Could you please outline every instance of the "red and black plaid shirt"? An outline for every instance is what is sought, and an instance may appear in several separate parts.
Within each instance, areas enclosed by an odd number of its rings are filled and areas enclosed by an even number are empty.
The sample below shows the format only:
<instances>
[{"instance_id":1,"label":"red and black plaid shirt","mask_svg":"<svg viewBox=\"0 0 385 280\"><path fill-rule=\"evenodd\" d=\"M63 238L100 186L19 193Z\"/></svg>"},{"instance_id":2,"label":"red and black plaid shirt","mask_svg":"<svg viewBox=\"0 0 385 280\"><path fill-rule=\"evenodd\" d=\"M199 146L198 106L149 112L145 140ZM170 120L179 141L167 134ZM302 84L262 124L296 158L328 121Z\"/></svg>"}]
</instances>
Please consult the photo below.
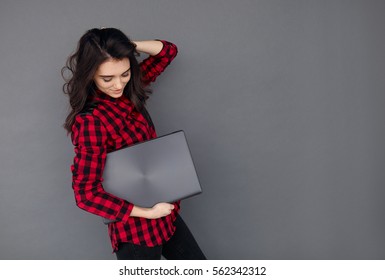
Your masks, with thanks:
<instances>
[{"instance_id":1,"label":"red and black plaid shirt","mask_svg":"<svg viewBox=\"0 0 385 280\"><path fill-rule=\"evenodd\" d=\"M84 210L108 219L116 220L118 221L107 225L113 251L116 251L120 242L127 242L150 247L160 245L166 241L173 235L175 228L173 224L180 208L179 202L174 203L175 207L171 214L165 217L157 219L149 219L134 217L130 217L133 204L104 191L102 184L103 180L102 176L107 153L123 147L154 138L156 134L154 127L150 125L142 113L138 112L131 101L124 97L115 99L99 91L93 101L97 104L90 113L77 115L72 129L71 137L75 152L74 162L71 168L73 175L73 188L77 206ZM163 47L160 53L155 56L149 56L140 65L143 83L148 84L154 81L159 76L175 57L177 53L177 47L170 42L162 41Z\"/></svg>"}]
</instances>

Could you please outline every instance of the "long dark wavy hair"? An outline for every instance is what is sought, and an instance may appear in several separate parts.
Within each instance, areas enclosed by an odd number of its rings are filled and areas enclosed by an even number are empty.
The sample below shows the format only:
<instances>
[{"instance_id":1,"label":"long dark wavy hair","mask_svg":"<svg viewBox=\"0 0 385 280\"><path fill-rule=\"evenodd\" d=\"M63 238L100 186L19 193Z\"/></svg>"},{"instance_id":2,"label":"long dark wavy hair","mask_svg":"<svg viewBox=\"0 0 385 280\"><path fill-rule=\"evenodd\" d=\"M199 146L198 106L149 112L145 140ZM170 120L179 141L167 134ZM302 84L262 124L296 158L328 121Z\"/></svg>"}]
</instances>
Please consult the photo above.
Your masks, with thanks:
<instances>
[{"instance_id":1,"label":"long dark wavy hair","mask_svg":"<svg viewBox=\"0 0 385 280\"><path fill-rule=\"evenodd\" d=\"M69 96L69 101L71 110L64 123L64 127L70 134L76 115L85 108L90 101L90 97L96 95L96 87L93 78L99 66L108 59L121 59L128 58L130 62L131 72L131 77L124 89L123 94L132 101L138 111L143 111L148 94L152 93L150 89L144 87L141 81L140 70L138 62L136 58L139 54L136 50L136 45L120 30L113 28L105 28L101 29L95 28L87 31L79 40L76 51L68 57L66 64L62 69L61 74L65 81L63 88L63 92Z\"/></svg>"}]
</instances>

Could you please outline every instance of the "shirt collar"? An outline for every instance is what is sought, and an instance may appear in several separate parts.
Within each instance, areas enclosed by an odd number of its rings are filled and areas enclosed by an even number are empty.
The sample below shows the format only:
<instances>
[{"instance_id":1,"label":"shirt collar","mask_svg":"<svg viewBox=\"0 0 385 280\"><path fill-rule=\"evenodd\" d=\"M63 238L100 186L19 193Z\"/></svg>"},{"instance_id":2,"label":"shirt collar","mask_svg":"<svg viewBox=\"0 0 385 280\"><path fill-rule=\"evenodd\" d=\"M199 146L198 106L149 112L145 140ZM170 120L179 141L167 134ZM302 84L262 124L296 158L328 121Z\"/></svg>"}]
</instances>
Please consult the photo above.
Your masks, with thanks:
<instances>
[{"instance_id":1,"label":"shirt collar","mask_svg":"<svg viewBox=\"0 0 385 280\"><path fill-rule=\"evenodd\" d=\"M95 94L92 99L95 101L100 101L104 102L104 101L112 103L121 102L127 103L128 104L132 103L126 96L122 95L122 96L118 98L114 98L110 96L98 89L96 89L95 92Z\"/></svg>"}]
</instances>

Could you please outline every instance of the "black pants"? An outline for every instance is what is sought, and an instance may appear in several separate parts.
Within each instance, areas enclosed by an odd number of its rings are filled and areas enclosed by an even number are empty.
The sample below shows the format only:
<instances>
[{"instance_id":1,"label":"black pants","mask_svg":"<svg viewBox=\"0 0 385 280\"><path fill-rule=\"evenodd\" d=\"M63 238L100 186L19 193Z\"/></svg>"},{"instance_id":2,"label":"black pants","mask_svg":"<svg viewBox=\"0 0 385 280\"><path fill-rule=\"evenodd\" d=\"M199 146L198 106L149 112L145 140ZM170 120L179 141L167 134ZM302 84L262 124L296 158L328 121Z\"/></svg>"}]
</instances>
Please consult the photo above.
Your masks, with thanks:
<instances>
[{"instance_id":1,"label":"black pants","mask_svg":"<svg viewBox=\"0 0 385 280\"><path fill-rule=\"evenodd\" d=\"M178 215L175 222L176 230L173 236L164 244L160 246L151 247L136 245L129 243L121 243L116 254L117 260L152 260L161 259L162 254L166 259L173 260L205 260L206 258L187 226L179 215Z\"/></svg>"}]
</instances>

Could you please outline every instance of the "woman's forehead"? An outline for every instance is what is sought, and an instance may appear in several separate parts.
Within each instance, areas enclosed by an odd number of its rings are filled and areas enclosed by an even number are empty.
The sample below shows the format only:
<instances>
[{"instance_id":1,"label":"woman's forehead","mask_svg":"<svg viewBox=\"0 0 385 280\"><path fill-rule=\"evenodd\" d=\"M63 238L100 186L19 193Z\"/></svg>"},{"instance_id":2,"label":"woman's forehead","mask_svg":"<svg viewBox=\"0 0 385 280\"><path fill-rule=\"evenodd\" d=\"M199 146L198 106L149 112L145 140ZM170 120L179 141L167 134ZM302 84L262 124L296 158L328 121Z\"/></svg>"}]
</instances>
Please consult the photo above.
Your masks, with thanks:
<instances>
[{"instance_id":1,"label":"woman's forehead","mask_svg":"<svg viewBox=\"0 0 385 280\"><path fill-rule=\"evenodd\" d=\"M120 75L126 71L130 68L130 63L128 58L124 58L119 60L117 59L109 59L104 62L98 67L97 72L98 75L107 75L111 76L116 75Z\"/></svg>"}]
</instances>

